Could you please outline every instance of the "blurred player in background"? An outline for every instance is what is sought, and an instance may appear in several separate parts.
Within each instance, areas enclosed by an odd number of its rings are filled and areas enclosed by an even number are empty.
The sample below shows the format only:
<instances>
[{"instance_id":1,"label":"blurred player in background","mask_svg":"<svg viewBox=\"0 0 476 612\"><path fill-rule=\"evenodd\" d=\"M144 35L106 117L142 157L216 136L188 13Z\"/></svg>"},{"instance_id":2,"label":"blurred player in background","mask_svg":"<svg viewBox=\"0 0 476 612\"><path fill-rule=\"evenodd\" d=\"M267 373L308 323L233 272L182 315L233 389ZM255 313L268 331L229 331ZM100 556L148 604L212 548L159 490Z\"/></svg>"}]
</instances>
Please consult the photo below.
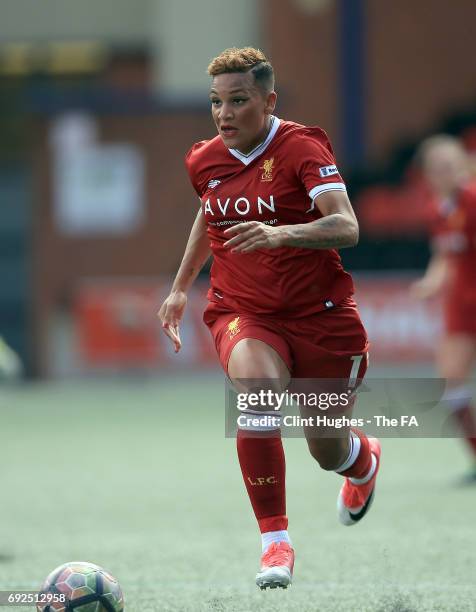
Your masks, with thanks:
<instances>
[{"instance_id":1,"label":"blurred player in background","mask_svg":"<svg viewBox=\"0 0 476 612\"><path fill-rule=\"evenodd\" d=\"M438 375L448 380L445 398L466 439L473 458L473 467L466 480L476 483L476 423L472 401L472 392L468 384L476 358L476 181L471 180L468 156L459 140L447 135L437 135L427 139L421 144L418 156L421 162L424 174L435 196L435 214L432 243L433 254L424 277L413 285L412 290L417 297L424 299L432 298L441 293L444 299L444 332L436 357Z\"/></svg>"},{"instance_id":2,"label":"blurred player in background","mask_svg":"<svg viewBox=\"0 0 476 612\"><path fill-rule=\"evenodd\" d=\"M210 99L218 137L195 144L186 156L187 169L201 203L183 258L170 294L159 311L165 333L171 338L177 352L180 348L179 324L185 309L188 290L211 252L214 258L204 321L211 330L222 367L239 391L253 391L256 379L269 381L269 387L278 392L285 391L292 377L338 379L347 383L363 378L367 365L367 338L354 301L352 278L344 271L336 248L355 246L358 239L358 225L324 130L281 120L273 115L276 101L273 68L260 50L232 48L215 58L207 69L212 79ZM294 561L286 514L285 459L279 427L250 426L237 432L237 450L245 485L262 534L262 560L256 583L262 588L286 587L291 581ZM320 430L305 431L310 452L324 470L334 470L345 479L338 498L339 519L346 525L356 524L366 513L372 502L380 455L380 443L355 429L326 438ZM246 414L252 417L264 412L249 409Z\"/></svg>"},{"instance_id":3,"label":"blurred player in background","mask_svg":"<svg viewBox=\"0 0 476 612\"><path fill-rule=\"evenodd\" d=\"M1 335L0 338L0 381L10 381L19 379L23 373L23 365L19 356L7 343Z\"/></svg>"}]
</instances>

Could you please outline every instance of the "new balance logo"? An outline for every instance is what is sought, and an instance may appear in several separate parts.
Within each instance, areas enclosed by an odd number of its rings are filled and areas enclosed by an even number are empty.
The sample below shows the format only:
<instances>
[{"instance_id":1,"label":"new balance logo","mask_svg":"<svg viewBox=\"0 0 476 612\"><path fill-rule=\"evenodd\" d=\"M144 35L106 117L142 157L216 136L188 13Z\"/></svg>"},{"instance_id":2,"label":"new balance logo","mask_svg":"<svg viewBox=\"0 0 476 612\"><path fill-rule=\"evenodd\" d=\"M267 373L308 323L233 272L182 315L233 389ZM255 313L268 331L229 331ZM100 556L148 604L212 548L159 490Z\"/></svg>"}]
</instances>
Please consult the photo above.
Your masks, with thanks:
<instances>
[{"instance_id":1,"label":"new balance logo","mask_svg":"<svg viewBox=\"0 0 476 612\"><path fill-rule=\"evenodd\" d=\"M214 189L217 185L221 183L221 181L219 180L210 180L208 184L208 188Z\"/></svg>"}]
</instances>

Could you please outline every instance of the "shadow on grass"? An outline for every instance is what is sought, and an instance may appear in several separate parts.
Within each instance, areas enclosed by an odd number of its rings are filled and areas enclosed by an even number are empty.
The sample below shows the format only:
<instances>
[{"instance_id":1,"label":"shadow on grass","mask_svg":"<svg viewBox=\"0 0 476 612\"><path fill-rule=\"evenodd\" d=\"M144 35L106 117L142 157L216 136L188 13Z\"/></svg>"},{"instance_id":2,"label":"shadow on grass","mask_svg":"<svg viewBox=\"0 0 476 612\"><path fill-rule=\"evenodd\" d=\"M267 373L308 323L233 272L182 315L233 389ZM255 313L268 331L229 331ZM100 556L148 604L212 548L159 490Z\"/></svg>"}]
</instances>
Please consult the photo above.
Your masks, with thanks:
<instances>
[{"instance_id":1,"label":"shadow on grass","mask_svg":"<svg viewBox=\"0 0 476 612\"><path fill-rule=\"evenodd\" d=\"M376 610L376 612L418 612L418 606L413 605L406 596L399 594L395 594L395 596L384 600L380 601Z\"/></svg>"}]
</instances>

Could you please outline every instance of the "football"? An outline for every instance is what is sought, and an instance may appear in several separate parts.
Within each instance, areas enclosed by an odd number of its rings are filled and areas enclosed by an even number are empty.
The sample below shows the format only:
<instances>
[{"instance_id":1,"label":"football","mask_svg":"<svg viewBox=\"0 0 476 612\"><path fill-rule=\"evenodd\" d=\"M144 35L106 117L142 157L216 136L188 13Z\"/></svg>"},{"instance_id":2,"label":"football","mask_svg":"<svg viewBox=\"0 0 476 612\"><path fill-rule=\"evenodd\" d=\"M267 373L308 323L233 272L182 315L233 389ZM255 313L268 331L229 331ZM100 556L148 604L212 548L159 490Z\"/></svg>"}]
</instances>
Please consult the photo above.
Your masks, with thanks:
<instances>
[{"instance_id":1,"label":"football","mask_svg":"<svg viewBox=\"0 0 476 612\"><path fill-rule=\"evenodd\" d=\"M80 612L122 612L124 608L124 599L120 585L114 577L102 568L94 564L85 562L69 562L58 567L50 573L44 582L38 597L37 612L65 612L74 610Z\"/></svg>"}]
</instances>

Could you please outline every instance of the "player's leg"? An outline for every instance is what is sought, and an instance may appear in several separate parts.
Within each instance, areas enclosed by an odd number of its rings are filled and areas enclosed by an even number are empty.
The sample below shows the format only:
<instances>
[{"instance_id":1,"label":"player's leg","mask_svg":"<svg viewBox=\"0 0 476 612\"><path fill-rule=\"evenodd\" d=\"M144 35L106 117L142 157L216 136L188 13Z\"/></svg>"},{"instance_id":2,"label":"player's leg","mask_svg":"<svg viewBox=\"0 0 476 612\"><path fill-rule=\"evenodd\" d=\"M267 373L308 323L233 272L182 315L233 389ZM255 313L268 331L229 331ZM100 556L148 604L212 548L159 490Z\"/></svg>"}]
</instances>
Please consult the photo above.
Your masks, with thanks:
<instances>
[{"instance_id":1,"label":"player's leg","mask_svg":"<svg viewBox=\"0 0 476 612\"><path fill-rule=\"evenodd\" d=\"M317 391L340 393L357 387L365 376L368 364L367 337L353 299L348 299L341 305L310 318L308 322L293 326L290 343L295 359L293 375L297 378L314 379ZM345 478L338 500L339 519L343 524L352 525L362 519L372 503L377 473L379 468L381 449L377 439L367 437L363 431L347 427L338 428L317 426L304 428L310 453L323 469L334 471ZM351 418L355 395L350 402L335 409L335 417L343 416ZM301 409L302 416L322 416L322 412L306 407Z\"/></svg>"},{"instance_id":2,"label":"player's leg","mask_svg":"<svg viewBox=\"0 0 476 612\"><path fill-rule=\"evenodd\" d=\"M257 426L238 429L237 438L237 448L239 461L248 495L260 528L262 540L262 552L261 569L256 578L257 585L263 588L286 587L291 583L294 560L294 554L287 529L288 521L286 514L285 475L285 457L279 427L274 424L269 427ZM243 338L233 347L228 362L228 375L239 393L258 392L262 389L283 392L289 383L290 375L288 367L277 351L263 341L252 338ZM252 416L268 413L272 407L268 405L261 405L246 411Z\"/></svg>"},{"instance_id":3,"label":"player's leg","mask_svg":"<svg viewBox=\"0 0 476 612\"><path fill-rule=\"evenodd\" d=\"M362 430L345 426L336 427L330 425L324 426L303 427L311 456L318 462L321 468L327 471L334 471L345 478L344 483L340 491L337 502L338 516L341 523L348 526L356 524L363 518L370 508L373 500L376 480L380 462L381 449L379 441L375 438L368 437ZM349 405L328 415L331 419L352 418L354 401L352 397ZM333 385L339 386L333 392L340 393L345 379L338 379L333 375ZM306 408L301 408L301 413L303 417L315 416L317 411ZM346 370L345 357L342 361L341 371ZM365 373L363 369L361 376Z\"/></svg>"},{"instance_id":4,"label":"player's leg","mask_svg":"<svg viewBox=\"0 0 476 612\"><path fill-rule=\"evenodd\" d=\"M439 375L447 380L447 388L443 399L450 410L467 443L473 459L474 465L472 470L468 476L467 482L476 482L476 420L471 389L467 382L471 375L472 368L476 360L476 341L473 336L462 334L450 334L443 338L437 356L437 367Z\"/></svg>"},{"instance_id":5,"label":"player's leg","mask_svg":"<svg viewBox=\"0 0 476 612\"><path fill-rule=\"evenodd\" d=\"M262 565L272 570L270 580L266 583L266 576L258 575L257 581L260 586L287 586L291 578L294 554L288 541L285 490L285 462L279 426L265 430L239 430L237 436L237 448L244 480L261 532L264 551ZM212 334L222 367L239 392L260 390L255 386L265 382L267 387L279 392L285 389L288 383L292 366L291 352L288 344L281 334L281 329L267 321L226 311L220 306L210 302L205 312L204 319ZM279 572L279 566L283 566L283 572Z\"/></svg>"}]
</instances>

